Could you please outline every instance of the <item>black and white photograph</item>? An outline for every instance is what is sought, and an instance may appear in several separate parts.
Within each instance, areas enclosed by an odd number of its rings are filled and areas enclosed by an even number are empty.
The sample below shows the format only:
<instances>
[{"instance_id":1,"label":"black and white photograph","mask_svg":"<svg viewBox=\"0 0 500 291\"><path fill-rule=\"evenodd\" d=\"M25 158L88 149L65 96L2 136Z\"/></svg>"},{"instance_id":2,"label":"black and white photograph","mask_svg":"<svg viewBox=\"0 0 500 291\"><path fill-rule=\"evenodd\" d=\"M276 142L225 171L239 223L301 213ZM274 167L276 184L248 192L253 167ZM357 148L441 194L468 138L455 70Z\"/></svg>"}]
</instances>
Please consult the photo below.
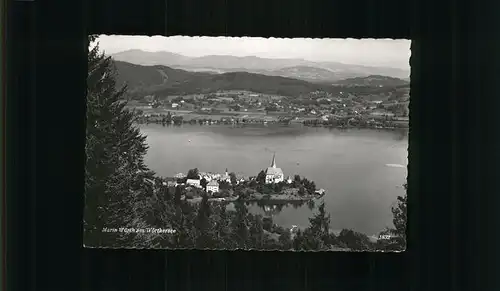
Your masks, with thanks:
<instances>
[{"instance_id":1,"label":"black and white photograph","mask_svg":"<svg viewBox=\"0 0 500 291\"><path fill-rule=\"evenodd\" d=\"M406 250L407 182L410 86L410 39L342 39L225 37L91 35L88 39L88 61L86 109L84 247L93 248L288 251L400 252Z\"/></svg>"}]
</instances>

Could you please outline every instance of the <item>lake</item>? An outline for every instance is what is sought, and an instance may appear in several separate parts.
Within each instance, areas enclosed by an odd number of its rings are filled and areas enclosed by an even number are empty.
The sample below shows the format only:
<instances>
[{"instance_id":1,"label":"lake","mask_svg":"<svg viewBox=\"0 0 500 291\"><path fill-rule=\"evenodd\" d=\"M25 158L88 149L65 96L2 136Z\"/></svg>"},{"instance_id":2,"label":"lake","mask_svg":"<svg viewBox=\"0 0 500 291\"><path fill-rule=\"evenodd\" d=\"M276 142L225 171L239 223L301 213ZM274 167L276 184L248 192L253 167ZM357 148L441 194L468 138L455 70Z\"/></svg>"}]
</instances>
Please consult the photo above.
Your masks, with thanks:
<instances>
[{"instance_id":1,"label":"lake","mask_svg":"<svg viewBox=\"0 0 500 291\"><path fill-rule=\"evenodd\" d=\"M149 148L146 158L146 164L160 176L172 176L180 172L187 173L188 169L197 168L201 171L222 173L226 170L247 176L256 176L259 171L269 166L275 152L277 166L283 169L285 177L297 174L315 182L317 187L327 190L326 195L322 198L331 217L331 230L347 228L370 235L376 234L387 226L392 226L392 218L391 207L396 201L397 196L405 193L402 184L406 182L408 147L407 131L391 131L352 129L346 130L305 127L301 125L289 126L257 126L241 128L221 125L184 125L177 127L152 124L140 126L141 132L146 135ZM274 222L285 227L296 225L306 227L309 223L308 219L315 212L306 204L301 206L283 206L279 212L273 214ZM265 213L262 208L254 204L248 207L252 213Z\"/></svg>"}]
</instances>

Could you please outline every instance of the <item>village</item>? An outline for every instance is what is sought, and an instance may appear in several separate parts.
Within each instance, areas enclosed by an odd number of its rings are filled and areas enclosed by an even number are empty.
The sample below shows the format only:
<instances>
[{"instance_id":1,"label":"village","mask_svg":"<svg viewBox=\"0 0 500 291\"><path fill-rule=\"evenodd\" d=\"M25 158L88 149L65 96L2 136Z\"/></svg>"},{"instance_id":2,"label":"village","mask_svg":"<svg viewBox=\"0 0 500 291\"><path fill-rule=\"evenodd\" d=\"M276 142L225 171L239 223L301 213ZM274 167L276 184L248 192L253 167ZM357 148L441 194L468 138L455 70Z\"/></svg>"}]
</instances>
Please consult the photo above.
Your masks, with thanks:
<instances>
[{"instance_id":1,"label":"village","mask_svg":"<svg viewBox=\"0 0 500 291\"><path fill-rule=\"evenodd\" d=\"M277 167L274 155L270 166L260 172L257 176L245 177L226 170L223 174L217 173L213 173L201 172L196 169L189 170L187 174L179 173L170 178L165 178L163 185L175 191L180 191L180 199L195 203L200 202L203 196L207 194L210 201L219 202L230 202L240 199L247 201L300 202L322 197L327 192L323 189L316 189L315 183L297 175L292 178L291 176L285 177L281 168Z\"/></svg>"},{"instance_id":2,"label":"village","mask_svg":"<svg viewBox=\"0 0 500 291\"><path fill-rule=\"evenodd\" d=\"M408 128L409 87L401 87L375 93L360 93L340 92L336 94L319 91L308 93L295 98L277 95L261 94L245 91L225 91L216 93L175 96L146 96L141 100L129 100L127 106L134 109L139 114L138 123L187 124L240 124L257 123L266 124L271 123L302 124L310 126L387 128Z\"/></svg>"}]
</instances>

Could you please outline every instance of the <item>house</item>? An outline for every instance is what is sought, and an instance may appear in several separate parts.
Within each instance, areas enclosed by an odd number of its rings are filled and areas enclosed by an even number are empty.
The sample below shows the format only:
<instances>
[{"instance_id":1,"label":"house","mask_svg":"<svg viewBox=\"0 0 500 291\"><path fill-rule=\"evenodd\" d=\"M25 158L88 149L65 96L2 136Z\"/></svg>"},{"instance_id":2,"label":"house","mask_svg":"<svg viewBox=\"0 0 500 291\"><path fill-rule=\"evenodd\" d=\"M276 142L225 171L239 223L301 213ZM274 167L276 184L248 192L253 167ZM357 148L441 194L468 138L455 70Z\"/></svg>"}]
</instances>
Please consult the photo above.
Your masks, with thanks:
<instances>
[{"instance_id":1,"label":"house","mask_svg":"<svg viewBox=\"0 0 500 291\"><path fill-rule=\"evenodd\" d=\"M186 184L192 186L199 188L201 188L200 183L200 179L187 179Z\"/></svg>"},{"instance_id":2,"label":"house","mask_svg":"<svg viewBox=\"0 0 500 291\"><path fill-rule=\"evenodd\" d=\"M292 182L292 178L289 176L288 175L286 182L289 184L293 183Z\"/></svg>"},{"instance_id":3,"label":"house","mask_svg":"<svg viewBox=\"0 0 500 291\"><path fill-rule=\"evenodd\" d=\"M213 180L209 182L206 187L206 191L209 192L215 193L219 192L219 183L217 181Z\"/></svg>"},{"instance_id":4,"label":"house","mask_svg":"<svg viewBox=\"0 0 500 291\"><path fill-rule=\"evenodd\" d=\"M179 179L185 178L186 176L186 175L182 173L179 173L175 175L174 178Z\"/></svg>"},{"instance_id":5,"label":"house","mask_svg":"<svg viewBox=\"0 0 500 291\"><path fill-rule=\"evenodd\" d=\"M275 156L274 154L271 166L267 168L265 173L266 175L266 184L273 183L278 183L283 181L284 180L284 176L281 168L276 167Z\"/></svg>"}]
</instances>

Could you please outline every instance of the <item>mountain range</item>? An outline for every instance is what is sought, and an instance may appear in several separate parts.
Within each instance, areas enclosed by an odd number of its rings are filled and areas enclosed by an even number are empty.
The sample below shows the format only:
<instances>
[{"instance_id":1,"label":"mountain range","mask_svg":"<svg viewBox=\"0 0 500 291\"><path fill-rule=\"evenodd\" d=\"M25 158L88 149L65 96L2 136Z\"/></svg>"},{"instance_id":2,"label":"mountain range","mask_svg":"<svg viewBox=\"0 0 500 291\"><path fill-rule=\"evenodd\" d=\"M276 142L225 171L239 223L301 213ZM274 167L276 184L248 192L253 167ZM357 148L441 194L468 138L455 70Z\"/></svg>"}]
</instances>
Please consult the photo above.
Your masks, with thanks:
<instances>
[{"instance_id":1,"label":"mountain range","mask_svg":"<svg viewBox=\"0 0 500 291\"><path fill-rule=\"evenodd\" d=\"M117 86L127 85L129 94L131 98L152 94L160 96L216 92L222 90L244 90L267 94L274 94L286 96L296 96L319 90L333 93L353 91L362 95L364 91L369 94L382 92L394 89L396 87L406 86L410 84L404 80L382 76L370 76L343 80L341 84L335 84L318 83L297 79L279 76L272 76L247 72L231 72L225 73L203 72L193 72L161 65L145 66L115 60L115 66L117 70ZM381 82L385 84L380 86Z\"/></svg>"},{"instance_id":2,"label":"mountain range","mask_svg":"<svg viewBox=\"0 0 500 291\"><path fill-rule=\"evenodd\" d=\"M155 52L149 52L133 49L111 55L117 61L122 61L144 66L161 65L193 72L204 72L217 74L235 72L244 72L272 76L288 77L318 83L329 83L334 82L348 78L365 77L372 75L380 75L403 79L409 78L410 71L397 68L383 67L374 67L358 65L346 64L335 62L316 62L300 59L272 59L253 56L240 57L225 55L211 55L199 57L190 57L165 51Z\"/></svg>"}]
</instances>

